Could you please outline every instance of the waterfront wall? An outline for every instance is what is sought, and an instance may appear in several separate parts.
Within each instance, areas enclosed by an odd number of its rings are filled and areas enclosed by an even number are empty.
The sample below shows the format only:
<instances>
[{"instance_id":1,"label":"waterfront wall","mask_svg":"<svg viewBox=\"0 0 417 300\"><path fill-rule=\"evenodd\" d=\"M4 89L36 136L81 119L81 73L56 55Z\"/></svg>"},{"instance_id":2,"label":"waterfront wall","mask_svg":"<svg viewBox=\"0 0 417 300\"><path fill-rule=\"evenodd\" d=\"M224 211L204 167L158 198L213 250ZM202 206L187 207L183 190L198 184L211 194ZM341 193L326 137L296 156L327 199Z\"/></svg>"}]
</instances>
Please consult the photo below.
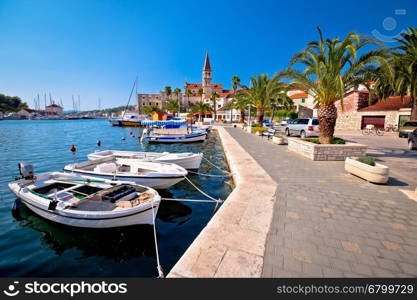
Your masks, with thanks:
<instances>
[{"instance_id":1,"label":"waterfront wall","mask_svg":"<svg viewBox=\"0 0 417 300\"><path fill-rule=\"evenodd\" d=\"M233 175L235 188L218 211L186 251L168 275L169 278L202 278L224 277L257 278L262 276L263 260L267 235L271 224L273 213L273 208L276 197L277 184L265 171L230 135L224 128L216 126L223 146L226 157Z\"/></svg>"}]
</instances>

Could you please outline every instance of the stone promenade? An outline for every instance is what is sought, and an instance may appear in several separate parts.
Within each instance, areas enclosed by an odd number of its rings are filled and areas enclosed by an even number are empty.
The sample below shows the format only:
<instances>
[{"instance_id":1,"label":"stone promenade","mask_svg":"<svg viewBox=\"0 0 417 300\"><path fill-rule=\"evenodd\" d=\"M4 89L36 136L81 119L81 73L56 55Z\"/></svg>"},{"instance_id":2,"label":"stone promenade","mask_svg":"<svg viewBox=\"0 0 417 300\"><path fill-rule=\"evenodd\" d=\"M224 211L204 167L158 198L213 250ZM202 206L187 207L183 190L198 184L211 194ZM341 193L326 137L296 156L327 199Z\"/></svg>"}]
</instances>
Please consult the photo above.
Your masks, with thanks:
<instances>
[{"instance_id":1,"label":"stone promenade","mask_svg":"<svg viewBox=\"0 0 417 300\"><path fill-rule=\"evenodd\" d=\"M289 152L286 146L273 145L267 139L245 133L240 128L225 128L240 144L266 171L279 184L272 223L267 239L262 276L267 277L417 277L417 203L406 196L400 190L415 190L415 183L407 183L391 177L389 185L374 185L346 173L343 168L343 162L315 162Z\"/></svg>"}]
</instances>

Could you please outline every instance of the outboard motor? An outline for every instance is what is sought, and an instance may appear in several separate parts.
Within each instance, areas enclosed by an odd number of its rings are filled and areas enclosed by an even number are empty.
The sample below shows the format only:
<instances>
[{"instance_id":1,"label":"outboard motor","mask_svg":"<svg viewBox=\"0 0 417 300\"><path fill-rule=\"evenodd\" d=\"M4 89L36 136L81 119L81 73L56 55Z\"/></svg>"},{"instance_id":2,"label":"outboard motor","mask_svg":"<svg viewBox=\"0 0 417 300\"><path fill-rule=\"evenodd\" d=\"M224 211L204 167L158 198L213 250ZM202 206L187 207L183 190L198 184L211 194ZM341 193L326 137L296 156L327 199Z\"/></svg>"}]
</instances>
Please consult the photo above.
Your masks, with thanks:
<instances>
[{"instance_id":1,"label":"outboard motor","mask_svg":"<svg viewBox=\"0 0 417 300\"><path fill-rule=\"evenodd\" d=\"M31 180L34 179L34 170L32 165L28 163L20 163L18 164L20 175L21 175L23 179Z\"/></svg>"}]
</instances>

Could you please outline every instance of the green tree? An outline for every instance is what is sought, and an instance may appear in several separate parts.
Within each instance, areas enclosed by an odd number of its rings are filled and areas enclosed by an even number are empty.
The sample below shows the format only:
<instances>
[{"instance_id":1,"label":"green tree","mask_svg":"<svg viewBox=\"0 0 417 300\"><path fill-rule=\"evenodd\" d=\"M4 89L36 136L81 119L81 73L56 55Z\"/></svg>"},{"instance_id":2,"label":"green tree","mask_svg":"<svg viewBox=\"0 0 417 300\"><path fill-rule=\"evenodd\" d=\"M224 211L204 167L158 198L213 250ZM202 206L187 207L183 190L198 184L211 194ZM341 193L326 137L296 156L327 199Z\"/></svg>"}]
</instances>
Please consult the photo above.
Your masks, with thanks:
<instances>
[{"instance_id":1,"label":"green tree","mask_svg":"<svg viewBox=\"0 0 417 300\"><path fill-rule=\"evenodd\" d=\"M235 75L236 76L232 76L231 83L232 81L233 97L235 97L237 89L240 85L241 82L240 77ZM232 108L233 110L233 105L231 101L229 106L228 104L228 109L230 109L230 119L232 124L232 119L233 113Z\"/></svg>"},{"instance_id":2,"label":"green tree","mask_svg":"<svg viewBox=\"0 0 417 300\"><path fill-rule=\"evenodd\" d=\"M323 144L328 144L332 142L337 116L337 109L335 105L336 101L340 100L343 108L343 97L348 90L355 86L356 82L355 74L357 70L371 64L381 64L385 63L386 50L380 48L364 52L362 48L371 44L376 45L377 43L370 39L360 36L354 32L348 33L346 37L342 40L337 37L333 39L324 39L320 28L318 28L319 40L310 42L304 50L296 54L292 60L289 69L278 73L275 77L280 78L287 77L291 79L293 83L306 86L313 95L318 106L318 115L320 127L319 141ZM300 71L293 68L296 63L304 66L304 70ZM363 55L358 55L360 50Z\"/></svg>"},{"instance_id":3,"label":"green tree","mask_svg":"<svg viewBox=\"0 0 417 300\"><path fill-rule=\"evenodd\" d=\"M150 105L148 106L144 106L143 108L143 112L148 115L150 115L154 112L159 112L160 110L158 106L154 105Z\"/></svg>"},{"instance_id":4,"label":"green tree","mask_svg":"<svg viewBox=\"0 0 417 300\"><path fill-rule=\"evenodd\" d=\"M171 112L174 116L178 113L179 109L179 101L177 100L169 100L166 104L164 108L168 111Z\"/></svg>"},{"instance_id":5,"label":"green tree","mask_svg":"<svg viewBox=\"0 0 417 300\"><path fill-rule=\"evenodd\" d=\"M249 100L245 93L241 92L237 92L234 97L232 101L232 107L240 111L241 118L241 122L244 122L245 115L245 111L249 104Z\"/></svg>"},{"instance_id":6,"label":"green tree","mask_svg":"<svg viewBox=\"0 0 417 300\"><path fill-rule=\"evenodd\" d=\"M411 120L417 120L417 28L413 28L409 27L407 33L402 33L400 39L396 38L394 39L401 44L400 45L392 49L394 51L393 55L394 55L393 66L395 74L394 75L394 89L397 94L403 97L407 95L410 96L412 108L411 113Z\"/></svg>"},{"instance_id":7,"label":"green tree","mask_svg":"<svg viewBox=\"0 0 417 300\"><path fill-rule=\"evenodd\" d=\"M218 95L216 91L212 92L211 96L211 100L213 105L214 116L214 120L218 121L217 120L217 99Z\"/></svg>"},{"instance_id":8,"label":"green tree","mask_svg":"<svg viewBox=\"0 0 417 300\"><path fill-rule=\"evenodd\" d=\"M190 95L192 95L192 93L191 89L189 89L187 88L185 92L185 94L187 98L187 107L191 106L190 105L189 100Z\"/></svg>"},{"instance_id":9,"label":"green tree","mask_svg":"<svg viewBox=\"0 0 417 300\"><path fill-rule=\"evenodd\" d=\"M204 92L203 88L199 88L197 92L197 93L200 97L201 102L203 99L202 98L202 94L203 96Z\"/></svg>"},{"instance_id":10,"label":"green tree","mask_svg":"<svg viewBox=\"0 0 417 300\"><path fill-rule=\"evenodd\" d=\"M22 109L27 109L28 107L27 103L22 101L19 97L12 96L8 96L3 94L0 94L0 111L5 112L16 112Z\"/></svg>"},{"instance_id":11,"label":"green tree","mask_svg":"<svg viewBox=\"0 0 417 300\"><path fill-rule=\"evenodd\" d=\"M198 102L197 102L191 106L191 111L194 113L198 113L200 121L203 121L203 117L207 111L208 112L212 110L211 109L210 105L201 101L200 101Z\"/></svg>"},{"instance_id":12,"label":"green tree","mask_svg":"<svg viewBox=\"0 0 417 300\"><path fill-rule=\"evenodd\" d=\"M164 91L165 94L167 98L167 100L171 100L170 99L172 92L172 88L169 86L165 86Z\"/></svg>"}]
</instances>

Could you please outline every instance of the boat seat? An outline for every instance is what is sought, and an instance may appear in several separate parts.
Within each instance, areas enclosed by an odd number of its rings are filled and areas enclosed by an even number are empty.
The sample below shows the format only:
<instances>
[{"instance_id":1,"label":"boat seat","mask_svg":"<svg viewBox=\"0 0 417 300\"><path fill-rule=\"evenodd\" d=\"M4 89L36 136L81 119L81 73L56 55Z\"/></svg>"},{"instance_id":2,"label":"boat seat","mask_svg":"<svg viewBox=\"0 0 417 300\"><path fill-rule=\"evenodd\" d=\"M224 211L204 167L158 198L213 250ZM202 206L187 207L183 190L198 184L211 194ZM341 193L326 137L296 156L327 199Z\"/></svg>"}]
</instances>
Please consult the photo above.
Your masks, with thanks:
<instances>
[{"instance_id":1,"label":"boat seat","mask_svg":"<svg viewBox=\"0 0 417 300\"><path fill-rule=\"evenodd\" d=\"M94 172L107 173L112 173L117 172L117 165L114 163L104 163L99 165L98 165L94 168Z\"/></svg>"}]
</instances>

